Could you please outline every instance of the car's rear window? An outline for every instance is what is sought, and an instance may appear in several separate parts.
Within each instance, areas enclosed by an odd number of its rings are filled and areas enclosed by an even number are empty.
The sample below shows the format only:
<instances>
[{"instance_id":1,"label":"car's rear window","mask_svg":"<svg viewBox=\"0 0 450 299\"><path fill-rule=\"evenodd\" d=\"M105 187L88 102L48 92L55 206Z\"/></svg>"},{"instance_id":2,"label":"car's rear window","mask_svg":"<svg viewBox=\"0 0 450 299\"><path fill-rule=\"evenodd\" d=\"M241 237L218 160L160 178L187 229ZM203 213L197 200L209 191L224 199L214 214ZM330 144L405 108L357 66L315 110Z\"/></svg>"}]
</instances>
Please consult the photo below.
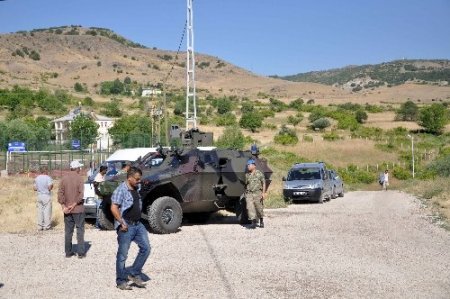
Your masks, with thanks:
<instances>
[{"instance_id":1,"label":"car's rear window","mask_svg":"<svg viewBox=\"0 0 450 299\"><path fill-rule=\"evenodd\" d=\"M299 180L316 180L321 178L320 173L320 169L318 168L299 168L297 169L292 169L289 173L287 179L288 181Z\"/></svg>"}]
</instances>

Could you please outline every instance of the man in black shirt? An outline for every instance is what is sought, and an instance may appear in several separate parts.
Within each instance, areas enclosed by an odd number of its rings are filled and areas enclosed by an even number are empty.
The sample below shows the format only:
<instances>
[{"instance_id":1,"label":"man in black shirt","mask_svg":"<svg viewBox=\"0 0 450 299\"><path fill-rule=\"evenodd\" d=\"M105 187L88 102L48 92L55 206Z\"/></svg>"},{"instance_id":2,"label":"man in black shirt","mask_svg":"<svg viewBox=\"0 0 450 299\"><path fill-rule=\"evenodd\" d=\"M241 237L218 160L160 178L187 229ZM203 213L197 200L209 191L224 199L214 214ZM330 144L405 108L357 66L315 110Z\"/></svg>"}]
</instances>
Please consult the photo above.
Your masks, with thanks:
<instances>
[{"instance_id":1,"label":"man in black shirt","mask_svg":"<svg viewBox=\"0 0 450 299\"><path fill-rule=\"evenodd\" d=\"M117 232L118 248L116 259L116 283L118 288L122 290L131 290L131 286L127 284L128 280L132 281L137 287L145 287L145 283L141 280L142 269L146 261L150 254L151 249L146 228L140 221L142 207L142 203L138 189L142 174L141 169L132 166L127 173L127 179L115 189L111 198L112 202L111 211L115 219L115 227ZM131 267L129 273L125 270L125 265L130 245L133 241L138 245L139 251L134 262Z\"/></svg>"}]
</instances>

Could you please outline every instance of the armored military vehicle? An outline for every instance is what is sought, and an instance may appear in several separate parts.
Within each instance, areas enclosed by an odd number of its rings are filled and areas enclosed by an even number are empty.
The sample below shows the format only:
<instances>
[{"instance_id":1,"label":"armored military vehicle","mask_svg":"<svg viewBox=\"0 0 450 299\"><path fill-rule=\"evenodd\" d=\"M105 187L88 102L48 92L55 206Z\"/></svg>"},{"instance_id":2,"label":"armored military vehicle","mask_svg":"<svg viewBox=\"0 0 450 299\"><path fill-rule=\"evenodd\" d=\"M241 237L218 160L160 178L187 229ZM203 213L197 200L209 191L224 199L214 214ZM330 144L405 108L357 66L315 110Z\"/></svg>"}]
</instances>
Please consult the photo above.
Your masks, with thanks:
<instances>
[{"instance_id":1,"label":"armored military vehicle","mask_svg":"<svg viewBox=\"0 0 450 299\"><path fill-rule=\"evenodd\" d=\"M172 233L178 231L184 217L192 222L206 221L207 217L213 212L224 209L235 213L241 223L246 221L246 210L244 205L245 201L243 197L246 171L246 163L249 158L255 159L257 168L265 174L267 188L269 186L272 172L265 160L260 158L257 152L232 150L228 149L219 149L212 147L198 147L182 150L178 149L170 150L161 149L157 152L147 155L137 162L136 166L142 169L143 173L140 192L143 202L143 219L147 220L152 231L161 234ZM104 193L106 199L102 205L99 217L100 224L107 229L112 227L108 198L114 188L105 187L126 179L116 177L105 183Z\"/></svg>"}]
</instances>

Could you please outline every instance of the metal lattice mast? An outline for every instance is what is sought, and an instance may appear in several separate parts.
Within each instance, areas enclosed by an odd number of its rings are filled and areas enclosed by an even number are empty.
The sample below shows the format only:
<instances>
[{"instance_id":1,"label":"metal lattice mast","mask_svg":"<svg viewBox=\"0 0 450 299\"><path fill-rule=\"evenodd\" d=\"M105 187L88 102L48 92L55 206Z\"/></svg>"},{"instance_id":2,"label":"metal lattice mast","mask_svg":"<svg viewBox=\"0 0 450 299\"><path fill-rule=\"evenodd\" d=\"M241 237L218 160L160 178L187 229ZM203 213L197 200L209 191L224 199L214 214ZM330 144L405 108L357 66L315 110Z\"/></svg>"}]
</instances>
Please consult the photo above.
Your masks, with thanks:
<instances>
[{"instance_id":1,"label":"metal lattice mast","mask_svg":"<svg viewBox=\"0 0 450 299\"><path fill-rule=\"evenodd\" d=\"M186 79L186 115L185 113L186 121L186 130L189 130L191 128L197 128L196 90L195 85L195 67L194 44L193 19L193 0L187 0L187 56Z\"/></svg>"}]
</instances>

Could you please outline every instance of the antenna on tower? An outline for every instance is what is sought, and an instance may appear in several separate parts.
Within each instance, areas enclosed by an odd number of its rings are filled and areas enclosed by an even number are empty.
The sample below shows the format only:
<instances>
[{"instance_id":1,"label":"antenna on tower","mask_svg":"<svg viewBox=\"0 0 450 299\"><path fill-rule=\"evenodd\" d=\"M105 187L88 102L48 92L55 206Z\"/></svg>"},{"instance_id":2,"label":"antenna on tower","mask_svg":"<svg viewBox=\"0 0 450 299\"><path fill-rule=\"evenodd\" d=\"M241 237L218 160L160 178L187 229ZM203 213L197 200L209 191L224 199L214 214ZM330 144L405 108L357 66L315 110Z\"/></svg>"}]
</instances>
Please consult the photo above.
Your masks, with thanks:
<instances>
[{"instance_id":1,"label":"antenna on tower","mask_svg":"<svg viewBox=\"0 0 450 299\"><path fill-rule=\"evenodd\" d=\"M193 0L187 0L187 56L186 79L186 112L185 116L186 120L186 132L191 128L197 129L197 118L196 99L195 76L195 67L194 44L193 17Z\"/></svg>"}]
</instances>

